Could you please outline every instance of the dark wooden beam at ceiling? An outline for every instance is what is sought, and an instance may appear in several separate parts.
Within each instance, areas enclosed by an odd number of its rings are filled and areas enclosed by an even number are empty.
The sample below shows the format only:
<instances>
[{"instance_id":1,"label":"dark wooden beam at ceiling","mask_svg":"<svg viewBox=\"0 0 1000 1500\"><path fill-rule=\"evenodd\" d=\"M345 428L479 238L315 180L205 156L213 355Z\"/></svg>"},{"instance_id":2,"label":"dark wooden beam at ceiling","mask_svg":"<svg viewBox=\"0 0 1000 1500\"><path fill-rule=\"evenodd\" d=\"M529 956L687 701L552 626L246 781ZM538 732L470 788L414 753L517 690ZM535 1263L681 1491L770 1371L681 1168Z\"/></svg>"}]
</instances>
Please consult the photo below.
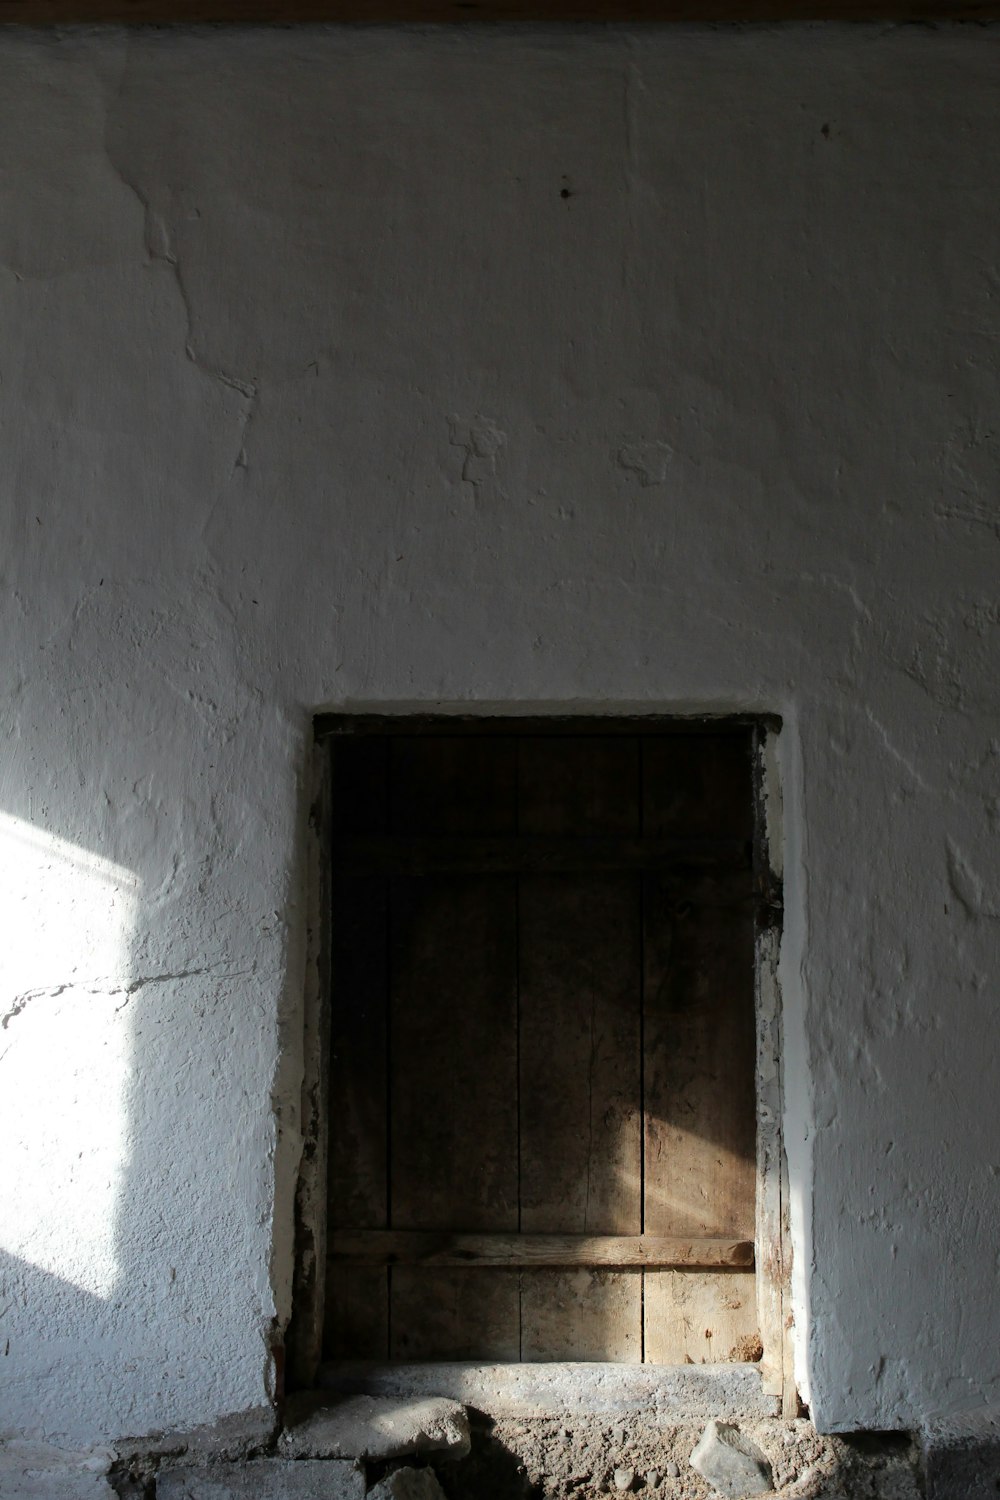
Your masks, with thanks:
<instances>
[{"instance_id":1,"label":"dark wooden beam at ceiling","mask_svg":"<svg viewBox=\"0 0 1000 1500\"><path fill-rule=\"evenodd\" d=\"M1000 0L0 0L0 22L34 26L85 24L190 24L213 23L269 24L332 23L377 24L502 23L760 23L824 21L889 22L990 21L1000 19Z\"/></svg>"}]
</instances>

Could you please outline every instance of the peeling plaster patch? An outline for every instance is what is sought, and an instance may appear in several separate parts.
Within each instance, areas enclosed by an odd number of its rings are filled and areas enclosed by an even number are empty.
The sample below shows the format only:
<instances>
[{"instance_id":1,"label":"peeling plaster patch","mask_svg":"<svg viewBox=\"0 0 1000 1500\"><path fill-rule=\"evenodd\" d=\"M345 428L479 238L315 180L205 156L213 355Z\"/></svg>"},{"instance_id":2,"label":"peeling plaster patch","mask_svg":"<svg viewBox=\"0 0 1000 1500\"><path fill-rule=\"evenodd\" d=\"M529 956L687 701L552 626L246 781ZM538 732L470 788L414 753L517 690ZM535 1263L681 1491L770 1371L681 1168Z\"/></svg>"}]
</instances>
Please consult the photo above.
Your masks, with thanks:
<instances>
[{"instance_id":1,"label":"peeling plaster patch","mask_svg":"<svg viewBox=\"0 0 1000 1500\"><path fill-rule=\"evenodd\" d=\"M626 444L619 448L615 456L615 461L620 468L637 473L642 487L648 487L661 484L665 481L668 468L673 456L673 449L663 441L651 441Z\"/></svg>"},{"instance_id":2,"label":"peeling plaster patch","mask_svg":"<svg viewBox=\"0 0 1000 1500\"><path fill-rule=\"evenodd\" d=\"M145 238L147 250L151 260L161 260L176 266L176 256L172 247L168 226L162 216L153 212L147 204L146 207Z\"/></svg>"},{"instance_id":3,"label":"peeling plaster patch","mask_svg":"<svg viewBox=\"0 0 1000 1500\"><path fill-rule=\"evenodd\" d=\"M492 419L479 416L469 420L452 415L449 419L449 440L451 445L465 450L465 456L462 469L462 479L477 488L498 480L498 465L507 442L507 436Z\"/></svg>"},{"instance_id":4,"label":"peeling plaster patch","mask_svg":"<svg viewBox=\"0 0 1000 1500\"><path fill-rule=\"evenodd\" d=\"M1000 434L982 429L977 421L971 420L947 447L947 470L954 490L965 499L965 504L943 504L936 509L937 518L944 520L955 520L988 527L1000 538L1000 510L996 504L995 487L997 470L1000 465Z\"/></svg>"},{"instance_id":5,"label":"peeling plaster patch","mask_svg":"<svg viewBox=\"0 0 1000 1500\"><path fill-rule=\"evenodd\" d=\"M949 887L968 917L974 920L1000 918L1000 906L989 898L982 879L950 838L947 843L947 866Z\"/></svg>"},{"instance_id":6,"label":"peeling plaster patch","mask_svg":"<svg viewBox=\"0 0 1000 1500\"><path fill-rule=\"evenodd\" d=\"M973 605L964 617L963 622L967 628L981 638L986 637L990 630L1000 625L1000 605L992 600L980 600Z\"/></svg>"},{"instance_id":7,"label":"peeling plaster patch","mask_svg":"<svg viewBox=\"0 0 1000 1500\"><path fill-rule=\"evenodd\" d=\"M1000 514L997 514L994 503L986 498L974 498L966 505L941 505L935 509L935 518L941 521L953 521L986 528L992 531L996 537L1000 540Z\"/></svg>"},{"instance_id":8,"label":"peeling plaster patch","mask_svg":"<svg viewBox=\"0 0 1000 1500\"><path fill-rule=\"evenodd\" d=\"M244 391L240 392L248 399L241 415L241 441L239 450L232 469L247 469L249 465L247 453L247 441L250 429L257 411L258 391L255 386L250 392Z\"/></svg>"}]
</instances>

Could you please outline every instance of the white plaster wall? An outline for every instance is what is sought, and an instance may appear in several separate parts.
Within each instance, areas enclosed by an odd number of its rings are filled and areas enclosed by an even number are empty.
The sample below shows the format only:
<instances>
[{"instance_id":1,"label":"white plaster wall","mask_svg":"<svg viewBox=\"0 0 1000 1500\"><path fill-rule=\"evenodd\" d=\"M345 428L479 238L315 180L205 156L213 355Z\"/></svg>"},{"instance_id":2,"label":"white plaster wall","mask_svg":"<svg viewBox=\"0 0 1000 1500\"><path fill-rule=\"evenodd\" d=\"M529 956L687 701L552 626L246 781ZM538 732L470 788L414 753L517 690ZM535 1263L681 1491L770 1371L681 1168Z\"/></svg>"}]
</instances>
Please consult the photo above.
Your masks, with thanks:
<instances>
[{"instance_id":1,"label":"white plaster wall","mask_svg":"<svg viewBox=\"0 0 1000 1500\"><path fill-rule=\"evenodd\" d=\"M904 1426L925 1410L1000 1395L997 1278L998 645L1000 638L997 372L1000 215L998 31L828 27L769 31L329 31L4 35L0 41L0 404L2 483L4 942L0 1084L4 1105L2 1431L76 1443L209 1420L268 1401L270 1329L287 1315L290 1197L297 1143L296 1030L303 969L304 780L311 713L319 707L447 704L773 710L785 715L789 1142L794 1194L800 1375L823 1427Z\"/></svg>"}]
</instances>

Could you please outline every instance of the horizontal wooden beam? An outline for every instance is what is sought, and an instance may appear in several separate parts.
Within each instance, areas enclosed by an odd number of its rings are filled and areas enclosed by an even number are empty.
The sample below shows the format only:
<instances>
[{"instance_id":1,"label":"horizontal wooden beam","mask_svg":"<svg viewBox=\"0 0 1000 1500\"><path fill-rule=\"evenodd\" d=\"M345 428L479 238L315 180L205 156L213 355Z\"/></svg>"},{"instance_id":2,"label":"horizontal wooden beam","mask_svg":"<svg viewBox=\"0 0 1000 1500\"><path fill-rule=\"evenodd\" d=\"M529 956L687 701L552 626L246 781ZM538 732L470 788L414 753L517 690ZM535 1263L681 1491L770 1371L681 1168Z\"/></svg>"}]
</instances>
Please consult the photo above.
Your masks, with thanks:
<instances>
[{"instance_id":1,"label":"horizontal wooden beam","mask_svg":"<svg viewBox=\"0 0 1000 1500\"><path fill-rule=\"evenodd\" d=\"M0 23L35 26L114 23L128 25L230 23L248 24L343 23L361 24L516 23L768 23L806 21L890 22L982 21L1000 18L1000 0L0 0Z\"/></svg>"},{"instance_id":2,"label":"horizontal wooden beam","mask_svg":"<svg viewBox=\"0 0 1000 1500\"><path fill-rule=\"evenodd\" d=\"M334 1262L370 1265L421 1265L431 1267L494 1267L691 1268L752 1269L754 1262L753 1241L722 1238L687 1239L678 1237L538 1234L465 1234L433 1231L366 1230L333 1232L327 1257Z\"/></svg>"},{"instance_id":3,"label":"horizontal wooden beam","mask_svg":"<svg viewBox=\"0 0 1000 1500\"><path fill-rule=\"evenodd\" d=\"M335 868L342 873L414 875L641 871L683 868L739 872L748 887L751 862L751 843L738 839L559 837L477 837L463 836L417 837L377 835L334 840L332 853Z\"/></svg>"},{"instance_id":4,"label":"horizontal wooden beam","mask_svg":"<svg viewBox=\"0 0 1000 1500\"><path fill-rule=\"evenodd\" d=\"M699 736L748 738L750 732L761 727L779 732L782 720L774 715L687 716L652 714L561 715L435 714L336 714L319 714L313 719L316 738L323 741L357 737L412 736L453 737L509 735L513 737L597 737L634 736L676 739Z\"/></svg>"}]
</instances>

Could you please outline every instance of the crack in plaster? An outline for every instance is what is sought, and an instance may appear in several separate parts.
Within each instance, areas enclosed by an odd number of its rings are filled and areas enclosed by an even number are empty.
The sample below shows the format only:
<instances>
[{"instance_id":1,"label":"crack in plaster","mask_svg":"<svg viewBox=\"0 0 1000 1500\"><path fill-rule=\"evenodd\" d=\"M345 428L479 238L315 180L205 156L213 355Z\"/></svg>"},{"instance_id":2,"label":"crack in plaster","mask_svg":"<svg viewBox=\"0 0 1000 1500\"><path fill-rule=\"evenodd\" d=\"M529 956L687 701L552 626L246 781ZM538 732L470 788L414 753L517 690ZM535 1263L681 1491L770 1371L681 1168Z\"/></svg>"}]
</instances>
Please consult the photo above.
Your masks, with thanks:
<instances>
[{"instance_id":1,"label":"crack in plaster","mask_svg":"<svg viewBox=\"0 0 1000 1500\"><path fill-rule=\"evenodd\" d=\"M166 219L154 209L149 196L115 159L110 142L105 138L105 155L111 170L122 185L139 202L143 215L143 240L147 258L151 264L159 263L169 268L182 304L186 327L184 347L186 357L200 373L239 394L246 404L240 419L239 446L231 471L248 468L246 436L254 414L259 393L259 383L256 378L246 379L223 367L209 362L199 353L196 343L195 316L182 265Z\"/></svg>"},{"instance_id":2,"label":"crack in plaster","mask_svg":"<svg viewBox=\"0 0 1000 1500\"><path fill-rule=\"evenodd\" d=\"M225 980L246 977L252 973L253 969L223 970L211 965L196 968L162 972L138 977L128 982L103 983L98 979L70 981L20 992L0 1017L0 1029L7 1030L11 1022L21 1015L34 1001L58 998L67 992L110 997L125 996L116 1011L122 1010L135 994L150 986L209 975Z\"/></svg>"}]
</instances>

